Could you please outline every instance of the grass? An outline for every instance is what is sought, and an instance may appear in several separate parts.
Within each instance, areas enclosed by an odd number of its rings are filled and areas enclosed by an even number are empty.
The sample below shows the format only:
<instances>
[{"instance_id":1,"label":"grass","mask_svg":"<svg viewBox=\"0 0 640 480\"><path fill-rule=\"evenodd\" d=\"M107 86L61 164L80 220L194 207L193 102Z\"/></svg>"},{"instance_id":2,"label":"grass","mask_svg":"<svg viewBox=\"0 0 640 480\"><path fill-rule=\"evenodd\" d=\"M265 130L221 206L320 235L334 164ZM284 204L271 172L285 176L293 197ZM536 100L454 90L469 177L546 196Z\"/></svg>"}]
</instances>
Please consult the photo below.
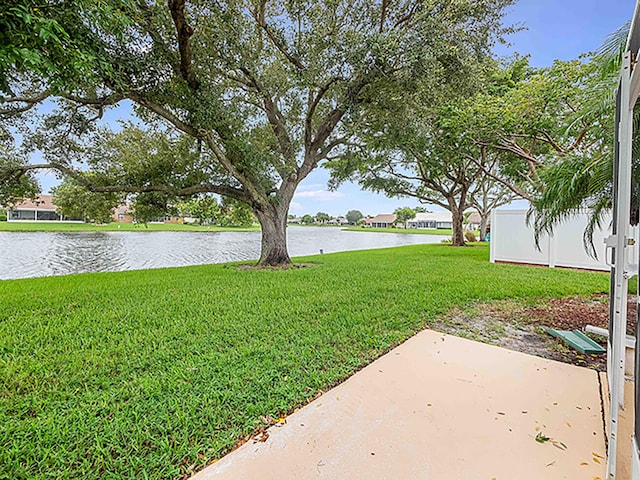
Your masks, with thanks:
<instances>
[{"instance_id":1,"label":"grass","mask_svg":"<svg viewBox=\"0 0 640 480\"><path fill-rule=\"evenodd\" d=\"M414 334L454 307L501 299L545 298L608 291L607 274L488 263L488 247L456 248L443 245L419 245L399 248L340 253L299 259L315 267L275 271L240 270L226 264L145 271L88 274L0 282L0 478L177 478L216 459L261 425L260 416L284 414L345 378L383 352Z\"/></svg>"},{"instance_id":2,"label":"grass","mask_svg":"<svg viewBox=\"0 0 640 480\"><path fill-rule=\"evenodd\" d=\"M260 230L258 226L246 227L224 227L176 224L160 224L154 223L144 224L122 223L113 222L109 224L99 225L83 223L61 222L23 222L15 221L13 222L0 222L0 231L18 231L22 232L39 231L73 232L88 231L137 231L141 232L148 231L242 231Z\"/></svg>"},{"instance_id":3,"label":"grass","mask_svg":"<svg viewBox=\"0 0 640 480\"><path fill-rule=\"evenodd\" d=\"M451 229L417 229L387 228L376 228L362 227L357 226L353 227L346 227L342 230L352 231L371 232L389 233L408 234L444 235L447 236L451 236L453 233Z\"/></svg>"}]
</instances>

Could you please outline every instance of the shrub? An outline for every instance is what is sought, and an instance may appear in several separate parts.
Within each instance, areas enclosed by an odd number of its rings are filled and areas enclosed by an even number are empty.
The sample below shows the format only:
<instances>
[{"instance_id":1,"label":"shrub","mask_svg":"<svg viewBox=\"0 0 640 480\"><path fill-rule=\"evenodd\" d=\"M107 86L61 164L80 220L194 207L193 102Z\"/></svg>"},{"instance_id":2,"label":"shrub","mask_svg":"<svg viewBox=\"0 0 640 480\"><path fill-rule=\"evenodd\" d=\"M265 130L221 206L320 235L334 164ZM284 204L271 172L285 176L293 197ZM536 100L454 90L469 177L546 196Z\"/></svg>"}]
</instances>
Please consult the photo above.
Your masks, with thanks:
<instances>
[{"instance_id":1,"label":"shrub","mask_svg":"<svg viewBox=\"0 0 640 480\"><path fill-rule=\"evenodd\" d=\"M477 242L477 239L474 233L468 230L465 233L465 239L469 242Z\"/></svg>"}]
</instances>

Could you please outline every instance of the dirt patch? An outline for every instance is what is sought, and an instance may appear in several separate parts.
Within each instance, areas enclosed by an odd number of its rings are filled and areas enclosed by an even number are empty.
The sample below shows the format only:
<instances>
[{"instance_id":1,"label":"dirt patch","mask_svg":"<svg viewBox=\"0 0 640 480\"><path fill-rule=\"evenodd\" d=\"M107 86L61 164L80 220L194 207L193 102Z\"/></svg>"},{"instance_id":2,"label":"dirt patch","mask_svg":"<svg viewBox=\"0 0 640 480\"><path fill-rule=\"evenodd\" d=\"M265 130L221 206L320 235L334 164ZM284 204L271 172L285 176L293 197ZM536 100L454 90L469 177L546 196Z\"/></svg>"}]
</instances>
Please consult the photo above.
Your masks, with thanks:
<instances>
[{"instance_id":1,"label":"dirt patch","mask_svg":"<svg viewBox=\"0 0 640 480\"><path fill-rule=\"evenodd\" d=\"M263 266L251 263L253 264L243 264L235 265L232 267L239 270L248 271L265 270L269 271L292 270L304 268L316 267L319 264L309 263L299 263L280 266L277 267L273 266Z\"/></svg>"},{"instance_id":2,"label":"dirt patch","mask_svg":"<svg viewBox=\"0 0 640 480\"><path fill-rule=\"evenodd\" d=\"M437 323L435 327L444 332L550 359L603 371L606 371L606 355L582 354L565 345L562 341L547 334L545 329L572 330L577 329L583 331L587 324L607 329L608 325L609 310L608 295L601 294L586 298L578 297L571 297L560 299L547 299L528 304L518 301L510 300L478 305L465 309L456 309ZM628 304L627 334L635 336L637 302L636 297L630 297ZM589 335L600 344L606 347L606 340L601 337Z\"/></svg>"}]
</instances>

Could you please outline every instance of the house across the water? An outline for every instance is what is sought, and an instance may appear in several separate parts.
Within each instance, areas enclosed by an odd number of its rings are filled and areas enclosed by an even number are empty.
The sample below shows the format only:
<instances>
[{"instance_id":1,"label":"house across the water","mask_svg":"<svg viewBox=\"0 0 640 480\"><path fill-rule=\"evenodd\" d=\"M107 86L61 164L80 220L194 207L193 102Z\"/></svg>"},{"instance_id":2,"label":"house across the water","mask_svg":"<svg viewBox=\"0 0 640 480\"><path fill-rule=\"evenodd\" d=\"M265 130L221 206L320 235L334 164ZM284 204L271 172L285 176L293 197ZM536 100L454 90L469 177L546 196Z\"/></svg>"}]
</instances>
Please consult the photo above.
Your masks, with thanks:
<instances>
[{"instance_id":1,"label":"house across the water","mask_svg":"<svg viewBox=\"0 0 640 480\"><path fill-rule=\"evenodd\" d=\"M33 199L25 199L11 207L6 207L7 221L55 221L80 222L84 219L66 217L57 213L58 206L56 206L52 195L41 195ZM112 214L112 221L122 223L132 223L134 220L129 203L116 207ZM152 220L147 223L167 223L176 224L185 221L182 217L169 215Z\"/></svg>"},{"instance_id":2,"label":"house across the water","mask_svg":"<svg viewBox=\"0 0 640 480\"><path fill-rule=\"evenodd\" d=\"M112 217L112 222L129 223L133 223L133 217L130 211L130 205L126 204L122 204L116 208L113 212Z\"/></svg>"},{"instance_id":3,"label":"house across the water","mask_svg":"<svg viewBox=\"0 0 640 480\"><path fill-rule=\"evenodd\" d=\"M396 222L396 214L379 214L374 217L366 220L365 219L365 224L370 227L375 228L389 228L393 226Z\"/></svg>"},{"instance_id":4,"label":"house across the water","mask_svg":"<svg viewBox=\"0 0 640 480\"><path fill-rule=\"evenodd\" d=\"M65 217L56 213L57 207L53 202L53 197L50 195L41 195L33 199L26 199L18 203L11 207L6 207L7 221L78 221L79 219Z\"/></svg>"},{"instance_id":5,"label":"house across the water","mask_svg":"<svg viewBox=\"0 0 640 480\"><path fill-rule=\"evenodd\" d=\"M416 216L406 222L406 228L417 229L452 229L452 217L451 213L447 211L448 212L424 212L416 213Z\"/></svg>"}]
</instances>

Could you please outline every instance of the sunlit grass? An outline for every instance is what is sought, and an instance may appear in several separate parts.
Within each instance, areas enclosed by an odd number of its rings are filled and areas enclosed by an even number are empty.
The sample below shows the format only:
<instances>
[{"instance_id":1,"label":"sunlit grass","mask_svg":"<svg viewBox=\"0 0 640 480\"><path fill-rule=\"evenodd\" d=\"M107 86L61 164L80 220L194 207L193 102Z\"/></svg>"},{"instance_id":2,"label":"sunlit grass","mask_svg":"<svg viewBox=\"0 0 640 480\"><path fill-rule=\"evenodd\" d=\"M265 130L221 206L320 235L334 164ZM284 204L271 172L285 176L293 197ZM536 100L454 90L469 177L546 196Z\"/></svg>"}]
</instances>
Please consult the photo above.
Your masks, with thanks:
<instances>
[{"instance_id":1,"label":"sunlit grass","mask_svg":"<svg viewBox=\"0 0 640 480\"><path fill-rule=\"evenodd\" d=\"M367 227L354 226L342 228L344 230L353 231L386 233L409 234L443 235L447 236L451 236L453 233L451 229L413 229L409 228L405 229L401 228L373 228ZM473 232L477 235L478 235L478 232Z\"/></svg>"},{"instance_id":2,"label":"sunlit grass","mask_svg":"<svg viewBox=\"0 0 640 480\"><path fill-rule=\"evenodd\" d=\"M177 478L194 465L198 468L225 453L260 424L260 416L285 413L349 375L392 346L406 339L452 307L507 298L541 298L608 291L607 274L490 264L486 246L457 248L441 245L424 245L343 253L298 259L314 267L276 271L240 270L226 264L145 271L88 274L0 282L0 478Z\"/></svg>"}]
</instances>

